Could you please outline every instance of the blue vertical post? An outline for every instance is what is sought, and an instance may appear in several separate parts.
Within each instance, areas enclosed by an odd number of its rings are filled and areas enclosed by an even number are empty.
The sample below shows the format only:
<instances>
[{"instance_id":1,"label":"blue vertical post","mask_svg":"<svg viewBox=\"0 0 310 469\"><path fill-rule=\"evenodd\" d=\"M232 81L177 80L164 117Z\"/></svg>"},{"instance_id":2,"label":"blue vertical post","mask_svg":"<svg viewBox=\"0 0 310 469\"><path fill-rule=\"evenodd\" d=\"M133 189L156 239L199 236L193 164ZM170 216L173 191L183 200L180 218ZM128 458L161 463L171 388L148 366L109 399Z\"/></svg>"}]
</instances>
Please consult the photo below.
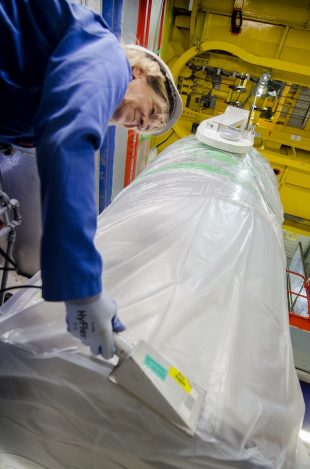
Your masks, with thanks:
<instances>
[{"instance_id":1,"label":"blue vertical post","mask_svg":"<svg viewBox=\"0 0 310 469\"><path fill-rule=\"evenodd\" d=\"M115 127L109 127L107 133L100 151L99 180L99 214L111 203L113 176L113 169L115 142ZM113 33L119 38L121 34L121 25L123 0L102 0L102 15Z\"/></svg>"}]
</instances>

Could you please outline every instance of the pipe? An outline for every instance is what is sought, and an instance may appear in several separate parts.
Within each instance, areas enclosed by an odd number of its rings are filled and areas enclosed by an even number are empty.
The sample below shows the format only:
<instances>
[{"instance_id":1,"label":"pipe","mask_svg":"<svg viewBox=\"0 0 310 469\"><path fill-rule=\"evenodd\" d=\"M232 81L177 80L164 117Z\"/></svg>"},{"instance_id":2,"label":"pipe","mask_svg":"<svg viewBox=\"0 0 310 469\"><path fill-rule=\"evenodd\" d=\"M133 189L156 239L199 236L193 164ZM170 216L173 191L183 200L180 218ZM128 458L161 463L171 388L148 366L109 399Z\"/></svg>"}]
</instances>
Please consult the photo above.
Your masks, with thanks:
<instances>
[{"instance_id":1,"label":"pipe","mask_svg":"<svg viewBox=\"0 0 310 469\"><path fill-rule=\"evenodd\" d=\"M7 236L7 246L5 259L3 268L3 272L1 282L1 290L5 289L8 280L9 270L9 264L12 264L11 258L12 260L14 246L16 239L16 231L17 227L21 224L22 219L20 210L20 206L19 202L15 199L9 199L7 194L0 190L0 195L5 202L3 202L7 205L2 208L2 213L3 213L6 225L0 231L0 237L4 237ZM0 306L3 305L5 292L3 290L0 294ZM9 212L12 211L13 213L13 219L10 220Z\"/></svg>"},{"instance_id":2,"label":"pipe","mask_svg":"<svg viewBox=\"0 0 310 469\"><path fill-rule=\"evenodd\" d=\"M7 256L5 259L1 284L1 290L5 289L6 287L7 282L9 273L9 268L10 260L13 254L14 242L15 244L16 237L16 233L15 229L13 230L12 230L8 237L7 251L6 252ZM2 291L0 293L0 306L4 303L4 299L5 293L6 292Z\"/></svg>"}]
</instances>

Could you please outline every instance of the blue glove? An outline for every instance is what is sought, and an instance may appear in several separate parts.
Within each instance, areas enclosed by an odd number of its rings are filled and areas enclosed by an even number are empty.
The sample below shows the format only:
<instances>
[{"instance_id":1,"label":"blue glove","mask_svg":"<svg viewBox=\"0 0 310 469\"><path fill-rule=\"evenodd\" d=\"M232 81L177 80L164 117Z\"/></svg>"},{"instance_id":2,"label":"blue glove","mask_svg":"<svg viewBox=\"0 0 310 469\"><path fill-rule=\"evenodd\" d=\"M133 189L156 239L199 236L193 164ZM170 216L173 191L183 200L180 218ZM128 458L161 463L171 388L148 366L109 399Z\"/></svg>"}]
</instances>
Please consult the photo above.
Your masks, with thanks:
<instances>
[{"instance_id":1,"label":"blue glove","mask_svg":"<svg viewBox=\"0 0 310 469\"><path fill-rule=\"evenodd\" d=\"M67 330L75 337L80 339L84 345L89 345L92 353L96 355L101 354L104 358L108 359L113 357L115 350L113 338L113 331L118 332L125 330L125 327L117 316L117 305L115 301L110 298L107 294L102 293L98 296L92 297L84 299L71 301L65 303L66 309Z\"/></svg>"}]
</instances>

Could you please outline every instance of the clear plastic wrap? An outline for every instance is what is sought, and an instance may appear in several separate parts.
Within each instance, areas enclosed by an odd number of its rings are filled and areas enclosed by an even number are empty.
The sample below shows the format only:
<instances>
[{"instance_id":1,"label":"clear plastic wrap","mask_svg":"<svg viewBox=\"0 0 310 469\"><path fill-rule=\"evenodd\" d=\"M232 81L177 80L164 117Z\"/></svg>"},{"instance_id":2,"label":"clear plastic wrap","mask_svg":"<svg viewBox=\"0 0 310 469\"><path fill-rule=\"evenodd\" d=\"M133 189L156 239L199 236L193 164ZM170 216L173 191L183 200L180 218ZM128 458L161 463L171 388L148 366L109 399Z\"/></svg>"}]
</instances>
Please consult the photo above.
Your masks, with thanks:
<instances>
[{"instance_id":1,"label":"clear plastic wrap","mask_svg":"<svg viewBox=\"0 0 310 469\"><path fill-rule=\"evenodd\" d=\"M246 155L237 155L213 149L199 142L191 136L168 147L129 187L122 191L99 218L96 243L104 259L104 286L117 301L121 319L128 326L123 336L132 343L143 338L175 365L187 378L208 391L197 432L193 438L182 433L140 402L107 379L113 365L90 355L89 351L66 332L63 304L43 302L36 291L24 291L17 294L2 307L0 319L0 458L11 468L101 468L156 469L243 468L295 469L308 467L309 460L298 438L304 412L304 403L294 367L288 321L285 272L285 257L282 240L282 211L275 177L267 161L254 149ZM41 278L38 274L29 282L38 284Z\"/></svg>"}]
</instances>

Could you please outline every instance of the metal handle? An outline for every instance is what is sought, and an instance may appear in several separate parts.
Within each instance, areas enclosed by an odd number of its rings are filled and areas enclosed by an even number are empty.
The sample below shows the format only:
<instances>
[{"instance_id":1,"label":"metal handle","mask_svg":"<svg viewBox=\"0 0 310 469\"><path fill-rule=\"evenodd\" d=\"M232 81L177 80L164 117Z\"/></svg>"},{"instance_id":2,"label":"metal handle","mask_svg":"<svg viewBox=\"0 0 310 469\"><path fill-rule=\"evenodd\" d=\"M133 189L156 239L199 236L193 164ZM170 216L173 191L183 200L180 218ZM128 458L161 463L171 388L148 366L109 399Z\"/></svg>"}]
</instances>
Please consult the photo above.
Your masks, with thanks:
<instances>
[{"instance_id":1,"label":"metal handle","mask_svg":"<svg viewBox=\"0 0 310 469\"><path fill-rule=\"evenodd\" d=\"M117 333L113 333L113 338L116 351L116 355L119 357L119 361L118 365L120 365L131 353L133 348L132 347L121 335Z\"/></svg>"}]
</instances>

